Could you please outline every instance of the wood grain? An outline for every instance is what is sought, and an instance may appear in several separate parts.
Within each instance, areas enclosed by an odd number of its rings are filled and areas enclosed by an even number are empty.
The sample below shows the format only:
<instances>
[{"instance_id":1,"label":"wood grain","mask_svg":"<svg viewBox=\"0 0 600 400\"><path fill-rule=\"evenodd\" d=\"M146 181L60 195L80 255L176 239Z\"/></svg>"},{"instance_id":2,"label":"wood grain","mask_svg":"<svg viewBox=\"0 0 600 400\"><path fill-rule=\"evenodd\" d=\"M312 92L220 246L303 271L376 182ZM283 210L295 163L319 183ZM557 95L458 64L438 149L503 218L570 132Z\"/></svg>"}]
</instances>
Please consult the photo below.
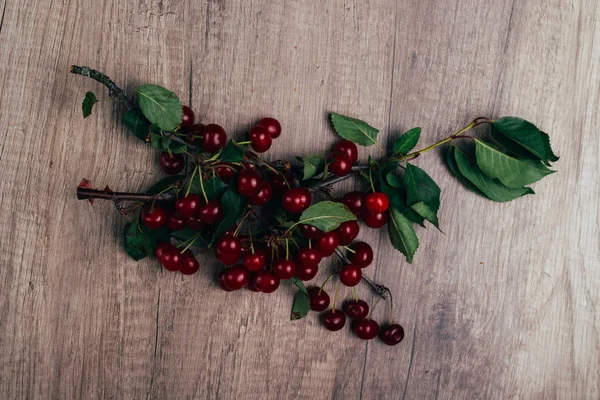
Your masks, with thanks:
<instances>
[{"instance_id":1,"label":"wood grain","mask_svg":"<svg viewBox=\"0 0 600 400\"><path fill-rule=\"evenodd\" d=\"M312 398L559 398L590 399L600 397L600 356L599 307L600 257L599 208L600 10L595 0L452 1L240 1L40 1L6 0L0 3L0 175L0 398ZM120 106L108 100L96 105L92 117L82 120L80 102L86 90L105 93L97 83L67 74L69 64L89 65L107 73L128 90L145 81L168 86L193 106L201 120L219 123L237 137L261 116L274 115L283 122L285 132L268 157L322 153L335 139L325 119L329 110L353 115L381 128L383 144L412 126L423 127L422 142L431 143L477 116L518 115L536 122L551 138L562 159L555 166L560 171L534 186L537 193L508 204L495 204L466 191L452 178L435 153L417 161L442 186L441 234L434 229L419 229L420 247L413 265L406 264L390 246L386 234L364 228L360 235L377 249L376 265L369 273L395 291L395 319L406 328L406 340L395 348L358 341L348 330L332 334L323 329L314 314L302 321L288 322L293 290L287 287L273 296L227 294L216 289L213 278L217 265L205 255L201 272L193 278L162 272L152 260L132 262L121 249L122 219L110 204L98 202L92 207L75 199L74 189L82 177L118 190L142 190L157 178L156 153L127 134L119 122ZM374 316L385 321L387 304L381 304ZM367 287L360 287L360 296L373 301ZM361 151L361 156L376 155L376 148Z\"/></svg>"}]
</instances>

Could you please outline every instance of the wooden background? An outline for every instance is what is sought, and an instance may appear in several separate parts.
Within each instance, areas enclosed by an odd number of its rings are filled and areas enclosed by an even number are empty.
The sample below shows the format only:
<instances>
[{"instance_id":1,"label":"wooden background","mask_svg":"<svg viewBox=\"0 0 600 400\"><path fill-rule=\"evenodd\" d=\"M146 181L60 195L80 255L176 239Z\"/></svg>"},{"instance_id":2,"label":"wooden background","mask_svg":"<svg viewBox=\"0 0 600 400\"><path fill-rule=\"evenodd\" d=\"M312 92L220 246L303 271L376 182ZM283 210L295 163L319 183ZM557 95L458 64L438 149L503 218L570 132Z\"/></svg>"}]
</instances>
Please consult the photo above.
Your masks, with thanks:
<instances>
[{"instance_id":1,"label":"wooden background","mask_svg":"<svg viewBox=\"0 0 600 400\"><path fill-rule=\"evenodd\" d=\"M600 8L597 0L498 0L318 1L236 0L182 1L0 0L0 296L0 398L72 399L125 398L319 399L546 398L597 399L600 395L600 223L599 204ZM421 245L411 266L388 245L387 235L365 229L361 236L373 243L378 258L369 273L395 290L397 301L396 319L406 328L406 340L394 348L359 341L347 330L333 334L322 328L314 314L298 322L288 321L293 291L289 286L269 297L248 292L227 294L214 287L215 262L205 256L201 272L192 278L162 271L154 260L131 261L120 245L123 220L108 202L93 205L75 200L74 191L81 178L90 178L95 186L124 190L143 190L159 176L156 153L127 133L119 122L121 108L111 100L98 104L90 118L81 118L81 101L87 89L108 97L96 82L67 73L70 64L88 65L105 72L129 90L141 83L159 83L175 91L194 108L202 121L219 123L238 137L258 118L270 114L282 120L284 131L269 157L321 152L337 139L326 122L329 110L354 115L381 129L384 144L411 126L423 126L422 144L431 143L479 116L517 115L533 121L550 134L561 160L555 165L559 172L533 186L538 194L500 205L468 192L451 177L436 153L418 160L442 187L441 225L445 236L434 229L418 229ZM372 294L361 285L360 296L371 302ZM375 317L384 319L386 307L378 307ZM375 150L361 150L361 159Z\"/></svg>"}]
</instances>

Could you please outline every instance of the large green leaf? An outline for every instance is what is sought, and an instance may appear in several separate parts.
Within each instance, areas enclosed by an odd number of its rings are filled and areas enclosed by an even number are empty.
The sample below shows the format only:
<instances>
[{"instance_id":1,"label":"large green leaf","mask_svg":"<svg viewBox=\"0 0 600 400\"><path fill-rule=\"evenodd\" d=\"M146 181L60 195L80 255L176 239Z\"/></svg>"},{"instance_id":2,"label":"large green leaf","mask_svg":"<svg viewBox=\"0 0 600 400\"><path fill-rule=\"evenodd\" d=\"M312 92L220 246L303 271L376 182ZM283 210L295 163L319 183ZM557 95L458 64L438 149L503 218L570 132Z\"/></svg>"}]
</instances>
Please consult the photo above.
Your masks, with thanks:
<instances>
[{"instance_id":1,"label":"large green leaf","mask_svg":"<svg viewBox=\"0 0 600 400\"><path fill-rule=\"evenodd\" d=\"M91 113L94 104L98 102L97 98L93 92L88 91L86 94L82 103L82 109L84 118L88 117Z\"/></svg>"},{"instance_id":2,"label":"large green leaf","mask_svg":"<svg viewBox=\"0 0 600 400\"><path fill-rule=\"evenodd\" d=\"M303 176L302 180L310 179L319 174L323 172L325 167L325 161L323 157L319 156L310 156L302 157L296 156L296 159L302 163L303 167Z\"/></svg>"},{"instance_id":3,"label":"large green leaf","mask_svg":"<svg viewBox=\"0 0 600 400\"><path fill-rule=\"evenodd\" d=\"M344 116L336 113L332 113L331 118L335 131L343 138L364 146L370 146L377 143L377 135L379 131L375 128L372 127L365 122L360 120Z\"/></svg>"},{"instance_id":4,"label":"large green leaf","mask_svg":"<svg viewBox=\"0 0 600 400\"><path fill-rule=\"evenodd\" d=\"M533 124L520 118L514 117L503 117L493 122L493 134L496 139L510 151L519 156L524 157L523 150L527 152L548 165L551 160L553 162L559 159L554 153L551 148L548 135L542 132Z\"/></svg>"},{"instance_id":5,"label":"large green leaf","mask_svg":"<svg viewBox=\"0 0 600 400\"><path fill-rule=\"evenodd\" d=\"M531 160L520 160L509 156L479 139L475 139L476 147L476 156L477 164L485 174L492 178L496 178L502 182L505 186L512 188L521 188L539 180L545 176L554 172L546 167L541 161Z\"/></svg>"},{"instance_id":6,"label":"large green leaf","mask_svg":"<svg viewBox=\"0 0 600 400\"><path fill-rule=\"evenodd\" d=\"M135 260L137 261L147 256L154 254L156 247L156 238L149 229L142 225L132 222L128 222L124 228L124 243L126 252Z\"/></svg>"},{"instance_id":7,"label":"large green leaf","mask_svg":"<svg viewBox=\"0 0 600 400\"><path fill-rule=\"evenodd\" d=\"M125 126L141 140L145 142L150 132L150 128L151 124L144 116L140 110L136 108L132 108L126 112L123 116L122 121Z\"/></svg>"},{"instance_id":8,"label":"large green leaf","mask_svg":"<svg viewBox=\"0 0 600 400\"><path fill-rule=\"evenodd\" d=\"M157 125L161 130L172 131L176 129L182 122L183 112L181 101L176 94L160 86L151 84L145 84L138 87L138 103L145 117L152 123Z\"/></svg>"},{"instance_id":9,"label":"large green leaf","mask_svg":"<svg viewBox=\"0 0 600 400\"><path fill-rule=\"evenodd\" d=\"M406 260L411 263L419 244L418 238L414 229L412 222L396 208L392 207L390 210L390 219L388 223L388 230L390 239L393 246L395 248L401 252L406 256Z\"/></svg>"},{"instance_id":10,"label":"large green leaf","mask_svg":"<svg viewBox=\"0 0 600 400\"><path fill-rule=\"evenodd\" d=\"M221 199L221 206L224 212L225 216L221 221L215 231L212 238L211 243L214 243L217 238L222 234L230 230L240 217L244 211L247 204L245 200L237 191L235 185L229 185L222 198Z\"/></svg>"},{"instance_id":11,"label":"large green leaf","mask_svg":"<svg viewBox=\"0 0 600 400\"><path fill-rule=\"evenodd\" d=\"M411 129L398 138L395 142L393 146L393 155L396 156L403 155L407 155L416 145L420 137L421 129L420 127L416 127Z\"/></svg>"},{"instance_id":12,"label":"large green leaf","mask_svg":"<svg viewBox=\"0 0 600 400\"><path fill-rule=\"evenodd\" d=\"M413 208L418 214L425 218L438 228L438 222L437 214L440 204L440 195L441 191L439 187L425 171L407 162L404 177L404 184L407 194L407 204Z\"/></svg>"},{"instance_id":13,"label":"large green leaf","mask_svg":"<svg viewBox=\"0 0 600 400\"><path fill-rule=\"evenodd\" d=\"M449 168L451 172L455 175L458 180L462 183L470 190L482 196L486 195L480 191L477 187L462 174L458 168L455 158L455 154L456 146L449 146L448 150L446 154L446 161Z\"/></svg>"},{"instance_id":14,"label":"large green leaf","mask_svg":"<svg viewBox=\"0 0 600 400\"><path fill-rule=\"evenodd\" d=\"M390 201L391 206L395 208L411 221L423 226L424 217L421 216L406 203L406 191L402 179L392 174L396 168L396 164L390 165L392 163L383 165L379 172L379 184L381 191L387 195ZM390 184L390 180L394 183L394 185ZM395 178L390 178L391 175Z\"/></svg>"},{"instance_id":15,"label":"large green leaf","mask_svg":"<svg viewBox=\"0 0 600 400\"><path fill-rule=\"evenodd\" d=\"M341 203L330 201L322 201L307 208L301 215L298 224L306 224L314 226L324 232L328 232L337 228L341 223L352 220L356 220L356 216L344 205Z\"/></svg>"},{"instance_id":16,"label":"large green leaf","mask_svg":"<svg viewBox=\"0 0 600 400\"><path fill-rule=\"evenodd\" d=\"M233 163L242 161L244 157L244 150L241 146L237 145L231 140L229 140L226 145L222 150L218 158L220 161Z\"/></svg>"},{"instance_id":17,"label":"large green leaf","mask_svg":"<svg viewBox=\"0 0 600 400\"><path fill-rule=\"evenodd\" d=\"M223 194L227 188L227 185L219 178L212 178L203 182L204 190L209 201L213 200L217 198ZM199 177L198 175L195 175L194 179L191 184L190 193L196 194L203 197L202 192L202 188Z\"/></svg>"}]
</instances>

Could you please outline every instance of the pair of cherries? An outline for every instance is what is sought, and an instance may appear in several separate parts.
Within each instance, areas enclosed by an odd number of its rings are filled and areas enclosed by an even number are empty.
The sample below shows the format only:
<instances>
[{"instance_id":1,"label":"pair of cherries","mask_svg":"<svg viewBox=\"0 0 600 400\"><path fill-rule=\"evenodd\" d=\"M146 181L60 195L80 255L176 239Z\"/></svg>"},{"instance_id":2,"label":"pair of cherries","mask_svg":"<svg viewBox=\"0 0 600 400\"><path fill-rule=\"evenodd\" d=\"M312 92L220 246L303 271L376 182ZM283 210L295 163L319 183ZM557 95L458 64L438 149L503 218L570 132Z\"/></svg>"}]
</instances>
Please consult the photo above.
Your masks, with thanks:
<instances>
[{"instance_id":1,"label":"pair of cherries","mask_svg":"<svg viewBox=\"0 0 600 400\"><path fill-rule=\"evenodd\" d=\"M170 271L179 271L185 275L192 275L199 271L199 263L190 250L187 250L182 253L179 249L170 243L166 242L162 242L157 245L155 252L155 256L166 269Z\"/></svg>"},{"instance_id":2,"label":"pair of cherries","mask_svg":"<svg viewBox=\"0 0 600 400\"><path fill-rule=\"evenodd\" d=\"M366 194L357 191L353 191L345 194L340 201L345 205L358 217L362 218L366 225L375 229L383 227L386 223L388 219L388 215L387 211L390 204L388 196L382 192L375 192L364 195Z\"/></svg>"},{"instance_id":3,"label":"pair of cherries","mask_svg":"<svg viewBox=\"0 0 600 400\"><path fill-rule=\"evenodd\" d=\"M189 142L195 142L199 139L198 143L201 147L203 151L214 154L221 150L226 145L227 137L225 130L219 124L210 124L206 125L200 124L195 124L195 113L188 107L183 105L183 117L182 122L180 125L181 131L186 134Z\"/></svg>"},{"instance_id":4,"label":"pair of cherries","mask_svg":"<svg viewBox=\"0 0 600 400\"><path fill-rule=\"evenodd\" d=\"M268 117L260 120L257 125L254 126L249 130L248 135L252 149L258 153L263 153L270 149L273 140L279 137L281 133L281 125L276 119Z\"/></svg>"},{"instance_id":5,"label":"pair of cherries","mask_svg":"<svg viewBox=\"0 0 600 400\"><path fill-rule=\"evenodd\" d=\"M342 140L333 145L330 153L327 158L328 162L328 169L333 175L340 176L348 175L351 171L352 165L358 161L358 150L355 144L348 140Z\"/></svg>"}]
</instances>

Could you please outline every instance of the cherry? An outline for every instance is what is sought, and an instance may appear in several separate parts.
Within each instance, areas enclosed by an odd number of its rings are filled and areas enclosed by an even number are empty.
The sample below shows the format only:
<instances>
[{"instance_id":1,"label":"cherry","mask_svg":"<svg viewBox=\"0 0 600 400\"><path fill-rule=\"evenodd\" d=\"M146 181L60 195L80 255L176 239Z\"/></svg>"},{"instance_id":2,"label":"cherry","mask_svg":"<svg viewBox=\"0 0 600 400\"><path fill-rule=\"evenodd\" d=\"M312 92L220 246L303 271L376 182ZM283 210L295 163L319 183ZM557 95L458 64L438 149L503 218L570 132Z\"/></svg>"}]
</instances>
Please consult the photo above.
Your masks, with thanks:
<instances>
[{"instance_id":1,"label":"cherry","mask_svg":"<svg viewBox=\"0 0 600 400\"><path fill-rule=\"evenodd\" d=\"M216 174L223 182L228 183L230 182L232 177L234 176L236 171L233 165L233 164L228 163L224 162L219 163L215 164L215 172Z\"/></svg>"},{"instance_id":2,"label":"cherry","mask_svg":"<svg viewBox=\"0 0 600 400\"><path fill-rule=\"evenodd\" d=\"M297 264L300 266L317 266L322 258L321 254L318 250L310 248L303 248L298 250L296 257Z\"/></svg>"},{"instance_id":3,"label":"cherry","mask_svg":"<svg viewBox=\"0 0 600 400\"><path fill-rule=\"evenodd\" d=\"M214 248L214 252L215 256L218 260L224 264L229 265L235 263L239 258L241 254L241 243L239 239L231 235L223 235L218 239L216 244Z\"/></svg>"},{"instance_id":4,"label":"cherry","mask_svg":"<svg viewBox=\"0 0 600 400\"><path fill-rule=\"evenodd\" d=\"M157 229L165 225L167 218L164 211L158 206L147 205L143 209L141 215L142 221L144 225L150 229Z\"/></svg>"},{"instance_id":5,"label":"cherry","mask_svg":"<svg viewBox=\"0 0 600 400\"><path fill-rule=\"evenodd\" d=\"M206 151L210 153L215 153L225 146L227 138L225 130L220 126L216 124L208 124L203 129L202 144L202 148Z\"/></svg>"},{"instance_id":6,"label":"cherry","mask_svg":"<svg viewBox=\"0 0 600 400\"><path fill-rule=\"evenodd\" d=\"M354 300L346 302L343 306L343 310L347 315L351 319L356 321L366 318L369 312L369 306L365 301L361 300Z\"/></svg>"},{"instance_id":7,"label":"cherry","mask_svg":"<svg viewBox=\"0 0 600 400\"><path fill-rule=\"evenodd\" d=\"M283 194L291 188L293 184L293 177L289 171L285 171L281 173L271 176L270 180L274 193L279 194Z\"/></svg>"},{"instance_id":8,"label":"cherry","mask_svg":"<svg viewBox=\"0 0 600 400\"><path fill-rule=\"evenodd\" d=\"M403 340L404 336L404 331L402 326L398 324L392 324L387 327L379 332L379 336L382 341L389 346L393 346L399 343Z\"/></svg>"},{"instance_id":9,"label":"cherry","mask_svg":"<svg viewBox=\"0 0 600 400\"><path fill-rule=\"evenodd\" d=\"M225 215L223 210L221 206L221 202L218 200L211 200L205 205L200 208L200 214L199 212L200 219L203 223L208 224L215 224L221 221Z\"/></svg>"},{"instance_id":10,"label":"cherry","mask_svg":"<svg viewBox=\"0 0 600 400\"><path fill-rule=\"evenodd\" d=\"M178 215L173 212L169 212L167 218L167 227L171 230L181 230L185 228L185 221L182 217Z\"/></svg>"},{"instance_id":11,"label":"cherry","mask_svg":"<svg viewBox=\"0 0 600 400\"><path fill-rule=\"evenodd\" d=\"M252 280L252 276L251 279L246 288L253 292L260 292L254 285L253 281Z\"/></svg>"},{"instance_id":12,"label":"cherry","mask_svg":"<svg viewBox=\"0 0 600 400\"><path fill-rule=\"evenodd\" d=\"M266 128L262 126L258 125L251 128L249 132L249 138L251 142L251 148L258 153L263 153L267 151L271 147L272 143L272 139L270 134Z\"/></svg>"},{"instance_id":13,"label":"cherry","mask_svg":"<svg viewBox=\"0 0 600 400\"><path fill-rule=\"evenodd\" d=\"M360 229L358 223L355 221L346 221L341 224L335 231L339 238L339 244L344 246L350 244L358 235Z\"/></svg>"},{"instance_id":14,"label":"cherry","mask_svg":"<svg viewBox=\"0 0 600 400\"><path fill-rule=\"evenodd\" d=\"M301 233L305 238L309 239L313 239L321 237L323 235L323 231L311 225L307 224L300 224L299 228Z\"/></svg>"},{"instance_id":15,"label":"cherry","mask_svg":"<svg viewBox=\"0 0 600 400\"><path fill-rule=\"evenodd\" d=\"M389 200L388 196L384 193L380 192L373 192L375 193L370 193L365 196L365 206L367 210L373 213L382 213L388 210L389 206Z\"/></svg>"},{"instance_id":16,"label":"cherry","mask_svg":"<svg viewBox=\"0 0 600 400\"><path fill-rule=\"evenodd\" d=\"M256 171L248 169L240 170L237 181L237 187L238 191L242 196L247 197L253 196L257 194L261 189L259 185L261 181L261 175Z\"/></svg>"},{"instance_id":17,"label":"cherry","mask_svg":"<svg viewBox=\"0 0 600 400\"><path fill-rule=\"evenodd\" d=\"M179 199L175 203L175 209L178 214L185 217L190 217L197 214L202 204L202 202L199 196L195 194L191 194Z\"/></svg>"},{"instance_id":18,"label":"cherry","mask_svg":"<svg viewBox=\"0 0 600 400\"><path fill-rule=\"evenodd\" d=\"M354 329L357 336L361 339L366 340L370 340L376 337L379 331L379 326L377 322L373 320L369 319L364 319L356 322L355 323Z\"/></svg>"},{"instance_id":19,"label":"cherry","mask_svg":"<svg viewBox=\"0 0 600 400\"><path fill-rule=\"evenodd\" d=\"M180 251L174 246L164 249L160 258L161 263L167 270L172 271L177 271L181 269L182 265L182 255Z\"/></svg>"},{"instance_id":20,"label":"cherry","mask_svg":"<svg viewBox=\"0 0 600 400\"><path fill-rule=\"evenodd\" d=\"M330 303L330 297L326 291L322 290L318 287L311 287L307 289L309 297L311 310L319 312L323 311L327 309Z\"/></svg>"},{"instance_id":21,"label":"cherry","mask_svg":"<svg viewBox=\"0 0 600 400\"><path fill-rule=\"evenodd\" d=\"M263 126L269 132L270 136L274 139L279 137L281 133L281 126L278 120L277 120L273 118L266 117L268 118L264 118L259 121L258 125Z\"/></svg>"},{"instance_id":22,"label":"cherry","mask_svg":"<svg viewBox=\"0 0 600 400\"><path fill-rule=\"evenodd\" d=\"M275 291L279 286L280 280L270 272L266 270L260 270L253 273L252 278L252 283L255 288L259 291L265 293L271 293Z\"/></svg>"},{"instance_id":23,"label":"cherry","mask_svg":"<svg viewBox=\"0 0 600 400\"><path fill-rule=\"evenodd\" d=\"M182 129L185 128L192 126L194 124L195 116L195 115L192 109L187 106L183 106L183 117L180 126Z\"/></svg>"},{"instance_id":24,"label":"cherry","mask_svg":"<svg viewBox=\"0 0 600 400\"><path fill-rule=\"evenodd\" d=\"M308 208L311 202L311 195L309 190L305 188L292 188L286 192L283 196L282 201L283 208L287 211L291 213L299 213L303 211Z\"/></svg>"},{"instance_id":25,"label":"cherry","mask_svg":"<svg viewBox=\"0 0 600 400\"><path fill-rule=\"evenodd\" d=\"M346 316L341 310L337 309L332 309L322 314L321 320L326 329L333 331L338 331L344 327L346 320Z\"/></svg>"},{"instance_id":26,"label":"cherry","mask_svg":"<svg viewBox=\"0 0 600 400\"><path fill-rule=\"evenodd\" d=\"M258 193L256 195L248 197L248 202L253 205L260 206L264 205L271 199L272 193L272 187L268 180L261 180Z\"/></svg>"},{"instance_id":27,"label":"cherry","mask_svg":"<svg viewBox=\"0 0 600 400\"><path fill-rule=\"evenodd\" d=\"M194 216L186 217L185 219L185 223L190 229L197 230L201 230L204 228L204 224L199 216L195 215Z\"/></svg>"},{"instance_id":28,"label":"cherry","mask_svg":"<svg viewBox=\"0 0 600 400\"><path fill-rule=\"evenodd\" d=\"M249 235L245 234L243 234L238 236L239 241L240 239L241 247L241 254L243 255L250 254L252 250L252 244Z\"/></svg>"},{"instance_id":29,"label":"cherry","mask_svg":"<svg viewBox=\"0 0 600 400\"><path fill-rule=\"evenodd\" d=\"M355 164L358 160L358 150L355 144L348 140L341 140L332 146L332 153L336 151L340 151L344 153L350 160L351 164Z\"/></svg>"},{"instance_id":30,"label":"cherry","mask_svg":"<svg viewBox=\"0 0 600 400\"><path fill-rule=\"evenodd\" d=\"M344 152L340 151L333 153L328 156L328 161L330 161L328 169L333 174L337 176L344 176L349 174L351 170L352 165L350 159Z\"/></svg>"},{"instance_id":31,"label":"cherry","mask_svg":"<svg viewBox=\"0 0 600 400\"><path fill-rule=\"evenodd\" d=\"M182 260L181 264L182 264L180 271L185 275L192 275L199 271L200 266L198 261L193 255L191 251L187 250L182 255Z\"/></svg>"},{"instance_id":32,"label":"cherry","mask_svg":"<svg viewBox=\"0 0 600 400\"><path fill-rule=\"evenodd\" d=\"M234 290L228 288L225 284L225 271L222 271L218 276L218 280L217 280L219 287L223 290L227 292L230 292Z\"/></svg>"},{"instance_id":33,"label":"cherry","mask_svg":"<svg viewBox=\"0 0 600 400\"><path fill-rule=\"evenodd\" d=\"M286 280L291 278L295 275L297 268L295 261L284 259L278 259L273 265L272 270L274 275L281 280Z\"/></svg>"},{"instance_id":34,"label":"cherry","mask_svg":"<svg viewBox=\"0 0 600 400\"><path fill-rule=\"evenodd\" d=\"M252 272L257 271L264 267L266 263L266 256L264 250L257 250L252 254L247 254L243 257L242 262L243 266L248 270Z\"/></svg>"},{"instance_id":35,"label":"cherry","mask_svg":"<svg viewBox=\"0 0 600 400\"><path fill-rule=\"evenodd\" d=\"M225 286L232 290L238 290L244 287L250 282L251 276L250 272L240 265L235 265L235 266L228 268L224 271L224 275L223 280Z\"/></svg>"},{"instance_id":36,"label":"cherry","mask_svg":"<svg viewBox=\"0 0 600 400\"><path fill-rule=\"evenodd\" d=\"M316 265L298 265L296 270L295 277L298 279L303 281L307 281L311 280L317 275L318 271L318 266Z\"/></svg>"},{"instance_id":37,"label":"cherry","mask_svg":"<svg viewBox=\"0 0 600 400\"><path fill-rule=\"evenodd\" d=\"M362 217L366 225L371 228L376 228L374 229L380 228L385 225L388 219L388 214L384 212L382 213L375 213L367 211Z\"/></svg>"},{"instance_id":38,"label":"cherry","mask_svg":"<svg viewBox=\"0 0 600 400\"><path fill-rule=\"evenodd\" d=\"M352 263L364 268L370 265L373 260L374 256L373 251L371 247L368 243L362 242L357 242L353 247L354 252L350 256L350 260Z\"/></svg>"},{"instance_id":39,"label":"cherry","mask_svg":"<svg viewBox=\"0 0 600 400\"><path fill-rule=\"evenodd\" d=\"M160 262L162 255L166 249L175 248L171 243L167 242L161 242L160 244L159 242L155 250L155 256Z\"/></svg>"},{"instance_id":40,"label":"cherry","mask_svg":"<svg viewBox=\"0 0 600 400\"><path fill-rule=\"evenodd\" d=\"M345 194L342 198L342 203L346 205L350 210L352 212L357 216L362 215L365 211L364 200L364 196L362 192L357 191L353 191Z\"/></svg>"},{"instance_id":41,"label":"cherry","mask_svg":"<svg viewBox=\"0 0 600 400\"><path fill-rule=\"evenodd\" d=\"M353 264L346 264L341 270L339 274L340 280L343 284L350 287L355 286L359 283L362 278L362 272L361 268L357 265Z\"/></svg>"},{"instance_id":42,"label":"cherry","mask_svg":"<svg viewBox=\"0 0 600 400\"><path fill-rule=\"evenodd\" d=\"M185 161L182 154L172 154L168 152L161 152L160 157L160 167L166 174L171 175L176 175L182 171L185 165Z\"/></svg>"},{"instance_id":43,"label":"cherry","mask_svg":"<svg viewBox=\"0 0 600 400\"><path fill-rule=\"evenodd\" d=\"M324 233L318 241L317 243L317 247L319 251L323 257L328 257L332 255L339 244L339 239L338 234L334 231L329 231L331 232Z\"/></svg>"}]
</instances>

